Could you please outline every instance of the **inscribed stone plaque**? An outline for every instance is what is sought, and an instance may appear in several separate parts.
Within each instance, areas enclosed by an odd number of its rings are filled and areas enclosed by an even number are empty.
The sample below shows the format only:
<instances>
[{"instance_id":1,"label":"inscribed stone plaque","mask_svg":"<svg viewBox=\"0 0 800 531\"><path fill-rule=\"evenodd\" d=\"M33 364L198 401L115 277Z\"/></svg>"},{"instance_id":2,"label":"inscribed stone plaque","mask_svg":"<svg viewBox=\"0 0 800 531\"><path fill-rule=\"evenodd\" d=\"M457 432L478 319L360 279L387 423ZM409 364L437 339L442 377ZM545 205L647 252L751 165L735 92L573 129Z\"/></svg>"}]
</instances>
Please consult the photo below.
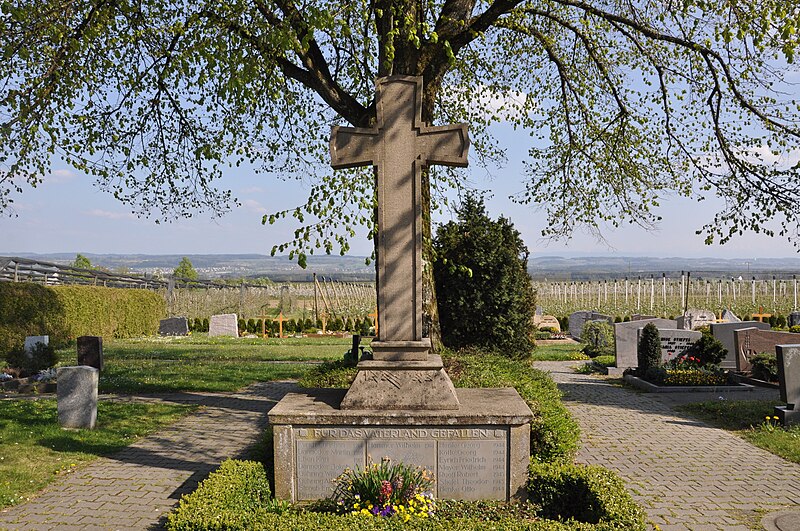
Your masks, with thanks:
<instances>
[{"instance_id":1,"label":"inscribed stone plaque","mask_svg":"<svg viewBox=\"0 0 800 531\"><path fill-rule=\"evenodd\" d=\"M81 336L77 338L77 360L79 366L88 366L93 367L99 370L103 370L103 348L102 337L96 336Z\"/></svg>"},{"instance_id":2,"label":"inscribed stone plaque","mask_svg":"<svg viewBox=\"0 0 800 531\"><path fill-rule=\"evenodd\" d=\"M736 370L742 372L750 371L751 365L749 360L754 356L760 353L775 353L775 347L778 345L783 345L800 343L800 334L791 333L766 330L760 330L756 328L749 328L734 331L734 340L736 356Z\"/></svg>"},{"instance_id":3,"label":"inscribed stone plaque","mask_svg":"<svg viewBox=\"0 0 800 531\"><path fill-rule=\"evenodd\" d=\"M310 440L297 439L297 482L298 500L308 500L325 498L331 495L333 486L332 480L339 476L347 468L353 469L365 466L365 450L366 442L362 440L330 440L326 439Z\"/></svg>"},{"instance_id":4,"label":"inscribed stone plaque","mask_svg":"<svg viewBox=\"0 0 800 531\"><path fill-rule=\"evenodd\" d=\"M414 440L384 440L368 440L367 445L367 456L377 463L384 458L388 458L393 462L400 462L417 466L421 466L432 472L437 478L436 461L436 442L433 440L418 441Z\"/></svg>"},{"instance_id":5,"label":"inscribed stone plaque","mask_svg":"<svg viewBox=\"0 0 800 531\"><path fill-rule=\"evenodd\" d=\"M796 410L800 409L800 344L784 345L777 346L776 351L781 400L792 406L791 410Z\"/></svg>"},{"instance_id":6,"label":"inscribed stone plaque","mask_svg":"<svg viewBox=\"0 0 800 531\"><path fill-rule=\"evenodd\" d=\"M637 355L638 345L638 331L649 323L653 323L657 328L668 329L676 329L677 325L676 321L672 320L655 318L627 322L615 323L614 328L616 355L616 367L621 368L633 368L638 367L638 359Z\"/></svg>"},{"instance_id":7,"label":"inscribed stone plaque","mask_svg":"<svg viewBox=\"0 0 800 531\"><path fill-rule=\"evenodd\" d=\"M161 320L160 319L159 328L159 335L164 336L185 336L189 334L188 319L185 317L173 317Z\"/></svg>"},{"instance_id":8,"label":"inscribed stone plaque","mask_svg":"<svg viewBox=\"0 0 800 531\"><path fill-rule=\"evenodd\" d=\"M770 327L768 323L764 323L756 321L737 322L715 323L710 325L711 332L715 339L721 342L728 351L727 355L720 364L722 368L729 369L735 369L737 365L736 361L737 351L734 339L734 331L748 328L755 328L768 331Z\"/></svg>"},{"instance_id":9,"label":"inscribed stone plaque","mask_svg":"<svg viewBox=\"0 0 800 531\"><path fill-rule=\"evenodd\" d=\"M208 337L223 336L227 336L238 337L238 325L237 314L221 314L217 315L212 315L210 320L209 327Z\"/></svg>"},{"instance_id":10,"label":"inscribed stone plaque","mask_svg":"<svg viewBox=\"0 0 800 531\"><path fill-rule=\"evenodd\" d=\"M453 440L439 441L438 454L438 498L470 500L491 499L506 499L507 449L505 440L501 439L490 440Z\"/></svg>"},{"instance_id":11,"label":"inscribed stone plaque","mask_svg":"<svg viewBox=\"0 0 800 531\"><path fill-rule=\"evenodd\" d=\"M658 329L660 338L662 354L661 358L663 363L685 354L690 347L702 336L702 332L687 330L665 329ZM641 329L639 329L636 334L641 337Z\"/></svg>"}]
</instances>

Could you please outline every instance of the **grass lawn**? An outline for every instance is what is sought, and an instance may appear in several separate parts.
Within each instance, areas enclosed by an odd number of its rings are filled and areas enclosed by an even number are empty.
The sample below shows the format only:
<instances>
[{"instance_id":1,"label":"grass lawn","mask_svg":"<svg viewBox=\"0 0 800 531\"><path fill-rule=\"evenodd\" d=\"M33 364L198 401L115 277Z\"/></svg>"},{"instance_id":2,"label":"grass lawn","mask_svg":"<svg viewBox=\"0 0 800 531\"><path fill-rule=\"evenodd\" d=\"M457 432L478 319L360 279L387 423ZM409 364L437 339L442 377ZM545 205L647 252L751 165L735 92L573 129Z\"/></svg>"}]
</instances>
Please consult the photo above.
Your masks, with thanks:
<instances>
[{"instance_id":1,"label":"grass lawn","mask_svg":"<svg viewBox=\"0 0 800 531\"><path fill-rule=\"evenodd\" d=\"M304 363L272 363L277 361L288 362L322 361L340 359L351 344L350 338L293 338L277 339L208 337L202 334L183 338L165 338L159 337L104 341L104 368L100 377L100 392L141 393L187 391L206 391L215 392L234 391L257 381L264 381L301 378L312 366ZM63 366L72 363L75 357L74 348L60 351Z\"/></svg>"},{"instance_id":2,"label":"grass lawn","mask_svg":"<svg viewBox=\"0 0 800 531\"><path fill-rule=\"evenodd\" d=\"M532 356L532 361L564 361L587 360L590 358L581 352L582 345L575 343L553 343L545 344L539 343Z\"/></svg>"},{"instance_id":3,"label":"grass lawn","mask_svg":"<svg viewBox=\"0 0 800 531\"><path fill-rule=\"evenodd\" d=\"M117 403L102 401L98 404L98 422L96 430L62 430L58 425L56 399L40 399L36 400L0 400L0 508L24 502L33 494L61 475L69 473L79 466L101 456L113 453L127 446L139 438L175 421L184 414L194 410L194 406L176 405Z\"/></svg>"},{"instance_id":4,"label":"grass lawn","mask_svg":"<svg viewBox=\"0 0 800 531\"><path fill-rule=\"evenodd\" d=\"M733 432L756 446L790 461L800 464L800 426L796 426L786 429L777 425L777 420L773 418L773 407L783 403L775 401L707 401L709 402L694 403L678 406L676 409L690 413L714 426Z\"/></svg>"}]
</instances>

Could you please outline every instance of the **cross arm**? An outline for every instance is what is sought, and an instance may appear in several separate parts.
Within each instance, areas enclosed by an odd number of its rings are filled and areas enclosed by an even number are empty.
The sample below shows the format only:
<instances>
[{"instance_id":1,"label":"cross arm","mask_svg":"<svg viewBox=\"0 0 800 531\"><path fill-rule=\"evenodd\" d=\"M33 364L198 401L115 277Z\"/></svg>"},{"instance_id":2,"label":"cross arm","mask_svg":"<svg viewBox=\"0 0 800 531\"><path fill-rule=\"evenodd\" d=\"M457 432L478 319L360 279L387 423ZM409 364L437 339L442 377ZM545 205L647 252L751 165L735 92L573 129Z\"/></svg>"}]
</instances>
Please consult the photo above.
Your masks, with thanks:
<instances>
[{"instance_id":1,"label":"cross arm","mask_svg":"<svg viewBox=\"0 0 800 531\"><path fill-rule=\"evenodd\" d=\"M331 166L337 170L369 165L374 164L376 153L376 142L378 133L375 129L334 126L332 130L330 142Z\"/></svg>"},{"instance_id":2,"label":"cross arm","mask_svg":"<svg viewBox=\"0 0 800 531\"><path fill-rule=\"evenodd\" d=\"M470 143L466 124L426 127L421 129L419 139L424 165L440 165L462 167L468 167L467 155Z\"/></svg>"}]
</instances>

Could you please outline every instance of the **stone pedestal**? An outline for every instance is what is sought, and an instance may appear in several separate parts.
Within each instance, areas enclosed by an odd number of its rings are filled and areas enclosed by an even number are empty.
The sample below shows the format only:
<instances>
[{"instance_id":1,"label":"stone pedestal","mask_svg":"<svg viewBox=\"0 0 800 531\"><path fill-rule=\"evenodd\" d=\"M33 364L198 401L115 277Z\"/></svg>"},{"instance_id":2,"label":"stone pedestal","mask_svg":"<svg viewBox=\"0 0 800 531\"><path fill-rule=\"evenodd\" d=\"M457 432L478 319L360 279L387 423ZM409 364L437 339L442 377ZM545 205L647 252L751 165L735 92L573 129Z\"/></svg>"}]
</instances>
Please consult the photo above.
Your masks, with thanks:
<instances>
[{"instance_id":1,"label":"stone pedestal","mask_svg":"<svg viewBox=\"0 0 800 531\"><path fill-rule=\"evenodd\" d=\"M275 473L275 497L294 502L325 498L331 494L332 480L348 468L364 467L369 461L378 462L384 457L407 464L423 466L433 472L435 480L434 495L438 498L473 500L484 499L507 500L523 500L526 496L527 467L529 462L531 411L514 389L456 389L460 408L449 411L418 410L348 409L340 408L346 390L312 389L305 393L290 393L268 413L274 431Z\"/></svg>"},{"instance_id":2,"label":"stone pedestal","mask_svg":"<svg viewBox=\"0 0 800 531\"><path fill-rule=\"evenodd\" d=\"M64 428L76 428L93 429L96 425L98 393L99 370L93 367L85 366L75 366L73 367L62 367L57 369L57 405L59 425Z\"/></svg>"}]
</instances>

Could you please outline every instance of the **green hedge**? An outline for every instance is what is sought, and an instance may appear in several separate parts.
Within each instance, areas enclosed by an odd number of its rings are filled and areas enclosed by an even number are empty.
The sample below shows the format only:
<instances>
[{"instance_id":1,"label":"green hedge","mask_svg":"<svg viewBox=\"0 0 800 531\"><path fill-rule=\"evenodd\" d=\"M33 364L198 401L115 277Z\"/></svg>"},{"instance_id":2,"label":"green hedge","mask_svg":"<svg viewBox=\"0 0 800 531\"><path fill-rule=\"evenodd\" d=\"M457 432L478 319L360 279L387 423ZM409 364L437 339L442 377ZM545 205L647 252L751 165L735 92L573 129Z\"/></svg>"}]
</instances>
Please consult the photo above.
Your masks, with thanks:
<instances>
[{"instance_id":1,"label":"green hedge","mask_svg":"<svg viewBox=\"0 0 800 531\"><path fill-rule=\"evenodd\" d=\"M183 497L178 506L167 518L167 531L234 530L295 530L326 531L349 530L361 531L378 530L430 530L463 531L495 530L512 531L524 529L535 531L580 531L645 530L644 515L625 490L621 481L614 473L600 467L583 467L572 465L549 465L535 464L530 467L529 489L532 498L536 497L541 503L541 516L570 514L565 520L496 518L491 510L484 518L479 509L469 512L469 516L455 518L402 521L398 519L356 515L338 515L279 504L269 499L269 488L263 466L257 462L228 460L193 492Z\"/></svg>"},{"instance_id":2,"label":"green hedge","mask_svg":"<svg viewBox=\"0 0 800 531\"><path fill-rule=\"evenodd\" d=\"M542 516L549 519L569 522L573 521L600 524L616 529L635 530L646 530L646 521L644 513L635 503L626 489L623 482L614 472L598 466L583 466L566 463L540 463L532 462L529 471L528 491L530 501L540 506Z\"/></svg>"},{"instance_id":3,"label":"green hedge","mask_svg":"<svg viewBox=\"0 0 800 531\"><path fill-rule=\"evenodd\" d=\"M183 496L175 510L168 515L167 529L173 531L205 530L254 529L256 524L265 515L271 493L265 470L262 464L254 461L227 460L204 480L193 493Z\"/></svg>"},{"instance_id":4,"label":"green hedge","mask_svg":"<svg viewBox=\"0 0 800 531\"><path fill-rule=\"evenodd\" d=\"M60 286L50 287L29 283L0 283L0 351L6 352L23 343L27 335L49 335L51 343L57 347L63 346L71 339L84 335L92 335L110 338L124 338L157 333L159 320L166 315L165 303L161 295L147 290L110 288L91 286Z\"/></svg>"}]
</instances>

